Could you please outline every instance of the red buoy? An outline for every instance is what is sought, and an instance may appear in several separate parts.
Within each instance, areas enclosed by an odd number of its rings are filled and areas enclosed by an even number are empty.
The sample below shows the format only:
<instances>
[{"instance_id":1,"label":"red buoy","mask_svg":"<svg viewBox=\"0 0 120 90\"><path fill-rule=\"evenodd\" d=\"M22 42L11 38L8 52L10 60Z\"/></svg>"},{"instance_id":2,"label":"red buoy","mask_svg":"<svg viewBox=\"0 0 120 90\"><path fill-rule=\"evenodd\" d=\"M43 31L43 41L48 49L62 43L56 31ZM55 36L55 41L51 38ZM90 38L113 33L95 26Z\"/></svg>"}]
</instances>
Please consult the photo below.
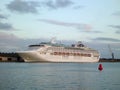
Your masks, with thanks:
<instances>
[{"instance_id":1,"label":"red buoy","mask_svg":"<svg viewBox=\"0 0 120 90\"><path fill-rule=\"evenodd\" d=\"M102 64L99 64L98 69L98 70L102 71L103 69L103 68Z\"/></svg>"}]
</instances>

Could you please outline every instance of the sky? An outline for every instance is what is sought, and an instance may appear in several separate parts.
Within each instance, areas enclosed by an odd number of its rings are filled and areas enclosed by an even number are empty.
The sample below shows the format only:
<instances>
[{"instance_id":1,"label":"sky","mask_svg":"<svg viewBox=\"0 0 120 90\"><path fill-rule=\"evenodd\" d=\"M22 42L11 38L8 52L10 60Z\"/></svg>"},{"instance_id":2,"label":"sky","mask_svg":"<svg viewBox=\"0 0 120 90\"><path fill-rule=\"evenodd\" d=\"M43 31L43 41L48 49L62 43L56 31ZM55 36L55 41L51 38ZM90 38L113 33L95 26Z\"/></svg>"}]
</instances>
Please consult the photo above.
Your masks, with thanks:
<instances>
[{"instance_id":1,"label":"sky","mask_svg":"<svg viewBox=\"0 0 120 90\"><path fill-rule=\"evenodd\" d=\"M110 51L108 47L109 44L111 48L111 49L114 53L116 58L120 58L120 0L1 0L0 3L0 52L13 52L21 50L25 50L29 44L34 44L39 43L42 41L48 41L53 37L57 37L55 38L59 41L63 41L65 43L71 43L75 42L80 41L84 42L88 46L94 48L100 52L101 56L101 57L105 57L110 58Z\"/></svg>"}]
</instances>

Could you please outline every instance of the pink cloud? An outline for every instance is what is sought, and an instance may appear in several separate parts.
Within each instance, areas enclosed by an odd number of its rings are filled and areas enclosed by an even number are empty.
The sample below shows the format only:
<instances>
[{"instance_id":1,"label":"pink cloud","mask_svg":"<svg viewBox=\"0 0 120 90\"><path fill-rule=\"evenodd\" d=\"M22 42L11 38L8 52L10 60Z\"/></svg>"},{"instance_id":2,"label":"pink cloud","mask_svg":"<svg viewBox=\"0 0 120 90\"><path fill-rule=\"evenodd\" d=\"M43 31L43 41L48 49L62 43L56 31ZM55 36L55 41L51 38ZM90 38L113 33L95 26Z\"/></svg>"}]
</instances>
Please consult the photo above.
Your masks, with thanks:
<instances>
[{"instance_id":1,"label":"pink cloud","mask_svg":"<svg viewBox=\"0 0 120 90\"><path fill-rule=\"evenodd\" d=\"M84 30L88 31L92 29L92 26L88 24L81 23L77 23L63 22L54 20L46 19L39 19L39 21L51 24L62 26L68 27L72 27L77 29Z\"/></svg>"}]
</instances>

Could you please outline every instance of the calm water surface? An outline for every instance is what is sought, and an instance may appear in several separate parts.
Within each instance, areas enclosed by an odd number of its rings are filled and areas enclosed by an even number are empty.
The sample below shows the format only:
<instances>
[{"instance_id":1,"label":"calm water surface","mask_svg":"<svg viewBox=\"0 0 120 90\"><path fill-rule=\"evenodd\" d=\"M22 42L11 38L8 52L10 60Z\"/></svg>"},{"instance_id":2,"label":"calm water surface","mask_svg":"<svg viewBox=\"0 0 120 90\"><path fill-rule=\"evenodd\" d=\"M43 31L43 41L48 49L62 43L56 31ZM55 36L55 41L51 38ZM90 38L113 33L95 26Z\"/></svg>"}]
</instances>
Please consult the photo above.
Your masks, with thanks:
<instances>
[{"instance_id":1,"label":"calm water surface","mask_svg":"<svg viewBox=\"0 0 120 90\"><path fill-rule=\"evenodd\" d=\"M104 70L102 71L98 71L97 66L98 68L99 63L0 63L0 90L120 90L120 63L102 63Z\"/></svg>"}]
</instances>

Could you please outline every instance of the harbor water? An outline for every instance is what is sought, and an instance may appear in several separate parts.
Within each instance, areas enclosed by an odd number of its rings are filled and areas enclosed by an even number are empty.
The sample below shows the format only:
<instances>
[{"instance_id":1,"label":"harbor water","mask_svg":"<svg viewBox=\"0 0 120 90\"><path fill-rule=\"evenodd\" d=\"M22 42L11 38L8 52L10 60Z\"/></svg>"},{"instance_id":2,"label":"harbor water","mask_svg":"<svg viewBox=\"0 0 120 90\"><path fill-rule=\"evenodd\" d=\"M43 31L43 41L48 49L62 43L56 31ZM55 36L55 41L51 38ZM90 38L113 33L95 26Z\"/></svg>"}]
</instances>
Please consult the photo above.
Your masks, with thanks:
<instances>
[{"instance_id":1,"label":"harbor water","mask_svg":"<svg viewBox=\"0 0 120 90\"><path fill-rule=\"evenodd\" d=\"M103 70L101 71L98 70L98 66L100 63L5 63L0 63L0 90L120 90L120 63L101 63L102 64L103 66Z\"/></svg>"}]
</instances>

